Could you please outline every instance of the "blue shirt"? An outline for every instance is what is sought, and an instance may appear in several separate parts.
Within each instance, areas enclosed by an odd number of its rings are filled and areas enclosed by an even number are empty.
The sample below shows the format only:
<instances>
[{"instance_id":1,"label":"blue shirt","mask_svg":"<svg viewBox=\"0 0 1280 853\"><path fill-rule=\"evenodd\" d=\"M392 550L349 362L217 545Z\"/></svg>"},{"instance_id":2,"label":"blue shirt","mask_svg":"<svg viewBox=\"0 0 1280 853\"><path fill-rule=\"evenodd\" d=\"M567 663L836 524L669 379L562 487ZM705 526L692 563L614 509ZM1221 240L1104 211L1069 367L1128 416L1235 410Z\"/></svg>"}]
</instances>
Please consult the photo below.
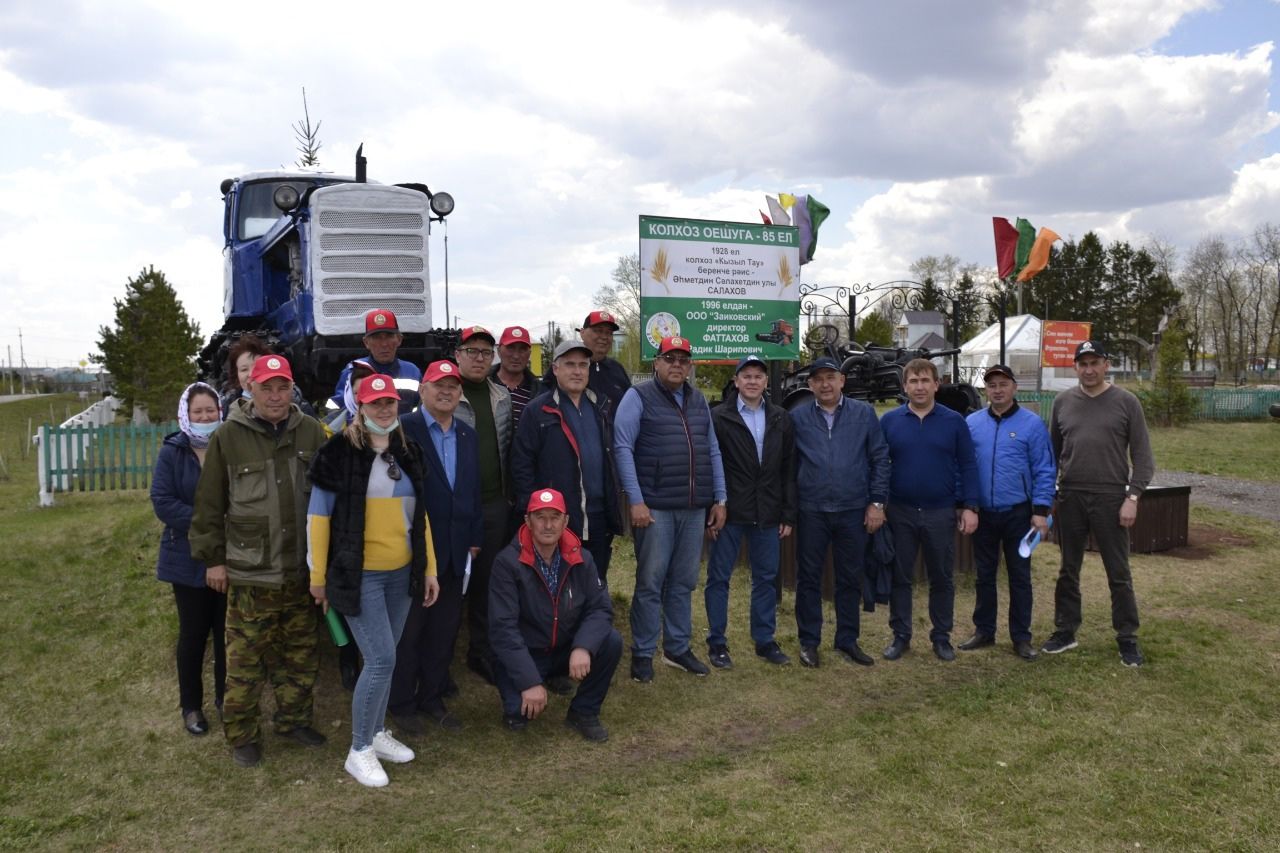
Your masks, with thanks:
<instances>
[{"instance_id":1,"label":"blue shirt","mask_svg":"<svg viewBox=\"0 0 1280 853\"><path fill-rule=\"evenodd\" d=\"M738 412L753 437L756 446L758 462L763 462L763 448L766 424L766 411L763 399L755 408L750 407L739 395L737 406Z\"/></svg>"},{"instance_id":2,"label":"blue shirt","mask_svg":"<svg viewBox=\"0 0 1280 853\"><path fill-rule=\"evenodd\" d=\"M546 583L549 590L554 594L558 589L560 577L561 555L559 548L555 550L550 564L543 560L538 550L533 548L535 565Z\"/></svg>"},{"instance_id":3,"label":"blue shirt","mask_svg":"<svg viewBox=\"0 0 1280 853\"><path fill-rule=\"evenodd\" d=\"M645 503L635 468L634 450L644 405L638 394L632 388L623 397L614 418L615 458L620 483L632 505ZM721 454L712 419L708 417L707 433L709 452L711 461L714 499L718 502L725 501L727 497ZM673 394L678 405L683 406L683 386Z\"/></svg>"},{"instance_id":4,"label":"blue shirt","mask_svg":"<svg viewBox=\"0 0 1280 853\"><path fill-rule=\"evenodd\" d=\"M978 505L978 475L972 438L964 416L937 403L922 419L905 403L881 417L881 426L891 458L890 502L922 509L932 509Z\"/></svg>"},{"instance_id":5,"label":"blue shirt","mask_svg":"<svg viewBox=\"0 0 1280 853\"><path fill-rule=\"evenodd\" d=\"M584 393L580 398L580 406L575 406L563 389L561 411L577 442L581 475L589 512L603 511L605 494L604 451L598 417L595 407Z\"/></svg>"},{"instance_id":6,"label":"blue shirt","mask_svg":"<svg viewBox=\"0 0 1280 853\"><path fill-rule=\"evenodd\" d=\"M452 427L452 422L448 431L441 427L438 421L425 410L420 413L427 423L429 436L445 471L447 479L451 489L455 486L457 458L457 440L456 431Z\"/></svg>"}]
</instances>

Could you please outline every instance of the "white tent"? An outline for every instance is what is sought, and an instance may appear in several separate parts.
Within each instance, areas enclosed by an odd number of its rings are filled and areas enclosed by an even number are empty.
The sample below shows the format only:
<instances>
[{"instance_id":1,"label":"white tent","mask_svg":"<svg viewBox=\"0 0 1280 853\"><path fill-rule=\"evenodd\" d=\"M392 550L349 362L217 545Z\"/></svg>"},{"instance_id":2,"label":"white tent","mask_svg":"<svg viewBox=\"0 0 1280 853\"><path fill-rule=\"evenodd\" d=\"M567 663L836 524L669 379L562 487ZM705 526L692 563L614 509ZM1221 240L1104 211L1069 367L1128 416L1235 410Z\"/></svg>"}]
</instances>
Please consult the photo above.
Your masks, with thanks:
<instances>
[{"instance_id":1,"label":"white tent","mask_svg":"<svg viewBox=\"0 0 1280 853\"><path fill-rule=\"evenodd\" d=\"M1019 388L1023 390L1035 390L1036 376L1041 360L1040 354L1042 323L1039 318L1028 314L1007 317L1005 323L1005 364L1011 368L1017 377ZM985 368L1000 363L1000 326L998 321L962 345L959 362L962 375L971 376L970 382L976 387L983 387L982 374ZM1078 383L1074 374L1070 369L1043 368L1041 387L1045 390L1066 390Z\"/></svg>"}]
</instances>

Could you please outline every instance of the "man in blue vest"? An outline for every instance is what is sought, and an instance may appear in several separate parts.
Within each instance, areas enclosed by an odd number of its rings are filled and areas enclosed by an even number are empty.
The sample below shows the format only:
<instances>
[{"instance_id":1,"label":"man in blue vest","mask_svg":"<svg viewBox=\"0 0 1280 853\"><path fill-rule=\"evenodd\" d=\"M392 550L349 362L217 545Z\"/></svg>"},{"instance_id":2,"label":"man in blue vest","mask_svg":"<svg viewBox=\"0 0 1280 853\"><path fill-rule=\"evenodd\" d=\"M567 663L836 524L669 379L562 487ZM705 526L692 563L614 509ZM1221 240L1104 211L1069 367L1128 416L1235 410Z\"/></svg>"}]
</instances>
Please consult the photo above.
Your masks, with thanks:
<instances>
[{"instance_id":1,"label":"man in blue vest","mask_svg":"<svg viewBox=\"0 0 1280 853\"><path fill-rule=\"evenodd\" d=\"M421 379L421 371L413 363L397 358L397 351L403 340L395 315L391 310L375 309L368 312L365 317L366 332L362 340L370 356L362 360L370 365L375 372L392 378L401 399L399 414L404 416L414 409L418 402L418 386ZM352 369L351 362L340 373L331 402L338 410L344 408L344 396Z\"/></svg>"},{"instance_id":2,"label":"man in blue vest","mask_svg":"<svg viewBox=\"0 0 1280 853\"><path fill-rule=\"evenodd\" d=\"M985 371L984 382L989 408L970 413L967 419L977 458L979 523L972 540L976 578L975 587L974 634L957 647L965 652L994 644L998 605L996 582L1000 553L1004 553L1010 596L1008 616L1010 636L1016 655L1029 662L1038 656L1031 643L1032 590L1031 561L1019 553L1019 542L1033 526L1044 538L1048 533L1048 517L1055 493L1056 467L1048 429L1039 416L1019 406L1015 398L1017 387L1013 371L1005 365L994 365Z\"/></svg>"},{"instance_id":3,"label":"man in blue vest","mask_svg":"<svg viewBox=\"0 0 1280 853\"><path fill-rule=\"evenodd\" d=\"M615 456L619 477L630 504L630 521L635 534L636 582L630 613L633 643L631 677L641 683L651 682L659 632L663 634L663 661L670 666L704 677L710 670L691 652L692 594L698 580L703 538L708 528L714 537L725 524L726 489L719 448L707 401L687 380L692 368L691 345L686 338L675 336L662 339L654 366L655 378L630 388L622 398L615 420Z\"/></svg>"}]
</instances>

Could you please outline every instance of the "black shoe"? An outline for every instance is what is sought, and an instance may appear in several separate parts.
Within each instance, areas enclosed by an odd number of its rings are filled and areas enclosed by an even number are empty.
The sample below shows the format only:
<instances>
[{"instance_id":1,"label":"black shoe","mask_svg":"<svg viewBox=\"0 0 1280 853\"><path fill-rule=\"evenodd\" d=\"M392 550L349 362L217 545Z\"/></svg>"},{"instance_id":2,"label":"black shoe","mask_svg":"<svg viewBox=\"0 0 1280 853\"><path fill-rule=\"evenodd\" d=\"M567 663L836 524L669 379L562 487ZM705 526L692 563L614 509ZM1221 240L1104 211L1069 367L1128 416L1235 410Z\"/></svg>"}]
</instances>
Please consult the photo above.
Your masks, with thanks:
<instances>
[{"instance_id":1,"label":"black shoe","mask_svg":"<svg viewBox=\"0 0 1280 853\"><path fill-rule=\"evenodd\" d=\"M810 668L818 668L820 665L820 656L817 648L810 646L801 646L799 656L800 661L803 666Z\"/></svg>"},{"instance_id":2,"label":"black shoe","mask_svg":"<svg viewBox=\"0 0 1280 853\"><path fill-rule=\"evenodd\" d=\"M1051 636L1041 647L1041 651L1048 654L1058 654L1076 648L1078 644L1074 636L1063 631L1056 631Z\"/></svg>"},{"instance_id":3,"label":"black shoe","mask_svg":"<svg viewBox=\"0 0 1280 853\"><path fill-rule=\"evenodd\" d=\"M422 718L417 713L403 715L392 713L391 718L395 725L395 731L402 734L417 736L425 735L426 731Z\"/></svg>"},{"instance_id":4,"label":"black shoe","mask_svg":"<svg viewBox=\"0 0 1280 853\"><path fill-rule=\"evenodd\" d=\"M450 699L455 698L461 694L457 684L450 675L446 674L446 678L440 694L442 699Z\"/></svg>"},{"instance_id":5,"label":"black shoe","mask_svg":"<svg viewBox=\"0 0 1280 853\"><path fill-rule=\"evenodd\" d=\"M420 710L419 716L432 721L440 727L448 731L458 731L463 729L463 723L446 708L442 705Z\"/></svg>"},{"instance_id":6,"label":"black shoe","mask_svg":"<svg viewBox=\"0 0 1280 853\"><path fill-rule=\"evenodd\" d=\"M700 677L705 677L711 671L689 649L677 656L664 650L663 661L666 665L685 671Z\"/></svg>"},{"instance_id":7,"label":"black shoe","mask_svg":"<svg viewBox=\"0 0 1280 853\"><path fill-rule=\"evenodd\" d=\"M201 710L184 712L183 717L184 726L187 732L194 736L202 736L208 733L209 729L209 725Z\"/></svg>"},{"instance_id":8,"label":"black shoe","mask_svg":"<svg viewBox=\"0 0 1280 853\"><path fill-rule=\"evenodd\" d=\"M969 651L974 650L988 646L994 645L995 640L993 636L979 632L975 632L972 636L958 645L957 648L963 651Z\"/></svg>"},{"instance_id":9,"label":"black shoe","mask_svg":"<svg viewBox=\"0 0 1280 853\"><path fill-rule=\"evenodd\" d=\"M355 662L344 658L340 662L340 679L342 687L349 692L354 691L359 677L359 669Z\"/></svg>"},{"instance_id":10,"label":"black shoe","mask_svg":"<svg viewBox=\"0 0 1280 853\"><path fill-rule=\"evenodd\" d=\"M1145 659L1140 650L1137 640L1123 640L1119 642L1120 657L1123 664L1128 667L1140 667L1145 663Z\"/></svg>"},{"instance_id":11,"label":"black shoe","mask_svg":"<svg viewBox=\"0 0 1280 853\"><path fill-rule=\"evenodd\" d=\"M318 747L324 745L327 739L324 735L309 726L300 726L281 733L281 735L309 747Z\"/></svg>"},{"instance_id":12,"label":"black shoe","mask_svg":"<svg viewBox=\"0 0 1280 853\"><path fill-rule=\"evenodd\" d=\"M262 756L260 745L253 742L232 748L232 757L235 764L240 767L247 768L254 767L260 763Z\"/></svg>"},{"instance_id":13,"label":"black shoe","mask_svg":"<svg viewBox=\"0 0 1280 853\"><path fill-rule=\"evenodd\" d=\"M774 642L756 646L756 654L770 663L776 665L789 665L791 661L789 657L782 651L778 643Z\"/></svg>"},{"instance_id":14,"label":"black shoe","mask_svg":"<svg viewBox=\"0 0 1280 853\"><path fill-rule=\"evenodd\" d=\"M609 735L607 729L600 723L599 716L579 714L570 708L565 719L565 725L577 731L584 739L595 742L603 742L608 740Z\"/></svg>"},{"instance_id":15,"label":"black shoe","mask_svg":"<svg viewBox=\"0 0 1280 853\"><path fill-rule=\"evenodd\" d=\"M483 658L476 657L468 659L467 665L470 670L479 676L491 686L496 686L496 681L492 666L489 660Z\"/></svg>"},{"instance_id":16,"label":"black shoe","mask_svg":"<svg viewBox=\"0 0 1280 853\"><path fill-rule=\"evenodd\" d=\"M836 651L846 660L852 663L863 666L873 666L874 660L861 649L856 642L842 646L837 646Z\"/></svg>"},{"instance_id":17,"label":"black shoe","mask_svg":"<svg viewBox=\"0 0 1280 853\"><path fill-rule=\"evenodd\" d=\"M652 682L654 675L652 661L652 657L639 657L633 656L631 663L631 678L635 681L641 683L648 683Z\"/></svg>"},{"instance_id":18,"label":"black shoe","mask_svg":"<svg viewBox=\"0 0 1280 853\"><path fill-rule=\"evenodd\" d=\"M504 714L502 719L503 725L507 730L514 732L524 732L528 727L528 721L522 714Z\"/></svg>"},{"instance_id":19,"label":"black shoe","mask_svg":"<svg viewBox=\"0 0 1280 853\"><path fill-rule=\"evenodd\" d=\"M731 669L733 665L728 649L726 645L709 646L709 659L712 666L721 669Z\"/></svg>"},{"instance_id":20,"label":"black shoe","mask_svg":"<svg viewBox=\"0 0 1280 853\"><path fill-rule=\"evenodd\" d=\"M891 644L884 649L882 653L883 658L887 660L897 660L910 648L910 641L895 637Z\"/></svg>"},{"instance_id":21,"label":"black shoe","mask_svg":"<svg viewBox=\"0 0 1280 853\"><path fill-rule=\"evenodd\" d=\"M1038 658L1038 654L1029 641L1020 641L1014 643L1014 652L1022 659L1029 662L1036 660Z\"/></svg>"},{"instance_id":22,"label":"black shoe","mask_svg":"<svg viewBox=\"0 0 1280 853\"><path fill-rule=\"evenodd\" d=\"M945 662L955 661L955 651L948 639L937 639L932 642L933 650L937 658Z\"/></svg>"},{"instance_id":23,"label":"black shoe","mask_svg":"<svg viewBox=\"0 0 1280 853\"><path fill-rule=\"evenodd\" d=\"M577 690L577 683L570 676L555 676L548 679L545 685L548 690L556 695L565 696L571 695Z\"/></svg>"}]
</instances>

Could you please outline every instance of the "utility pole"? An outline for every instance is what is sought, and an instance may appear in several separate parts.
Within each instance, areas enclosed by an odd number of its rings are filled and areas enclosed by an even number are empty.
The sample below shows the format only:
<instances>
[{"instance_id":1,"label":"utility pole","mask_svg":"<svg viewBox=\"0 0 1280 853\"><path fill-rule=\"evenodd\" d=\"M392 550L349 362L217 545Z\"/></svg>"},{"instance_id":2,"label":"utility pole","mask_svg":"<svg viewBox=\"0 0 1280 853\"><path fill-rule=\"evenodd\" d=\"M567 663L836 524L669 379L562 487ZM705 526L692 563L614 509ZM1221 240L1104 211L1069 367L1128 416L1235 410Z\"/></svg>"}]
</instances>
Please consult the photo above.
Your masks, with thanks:
<instances>
[{"instance_id":1,"label":"utility pole","mask_svg":"<svg viewBox=\"0 0 1280 853\"><path fill-rule=\"evenodd\" d=\"M9 370L9 394L13 396L13 363L12 358L11 345L6 345L7 353L7 358Z\"/></svg>"},{"instance_id":2,"label":"utility pole","mask_svg":"<svg viewBox=\"0 0 1280 853\"><path fill-rule=\"evenodd\" d=\"M20 350L21 389L21 393L26 395L26 370L25 353L22 330L20 326L19 328Z\"/></svg>"}]
</instances>

